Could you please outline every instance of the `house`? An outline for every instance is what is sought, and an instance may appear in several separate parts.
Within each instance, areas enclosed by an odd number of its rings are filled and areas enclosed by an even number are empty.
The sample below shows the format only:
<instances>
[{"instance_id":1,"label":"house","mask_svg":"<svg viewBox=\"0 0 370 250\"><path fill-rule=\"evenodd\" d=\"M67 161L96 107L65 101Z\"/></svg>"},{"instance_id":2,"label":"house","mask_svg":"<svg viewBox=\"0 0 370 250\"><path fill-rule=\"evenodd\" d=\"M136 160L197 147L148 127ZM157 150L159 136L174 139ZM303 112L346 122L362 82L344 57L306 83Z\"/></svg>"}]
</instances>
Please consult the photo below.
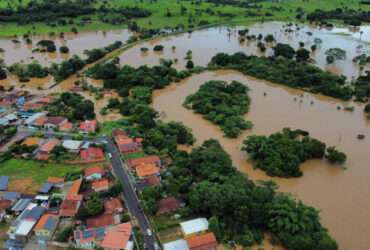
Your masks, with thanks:
<instances>
[{"instance_id":1,"label":"house","mask_svg":"<svg viewBox=\"0 0 370 250\"><path fill-rule=\"evenodd\" d=\"M102 149L97 147L90 147L86 149L80 151L80 157L85 161L100 161L104 160L104 154Z\"/></svg>"},{"instance_id":2,"label":"house","mask_svg":"<svg viewBox=\"0 0 370 250\"><path fill-rule=\"evenodd\" d=\"M6 191L8 189L9 177L10 176L0 176L0 191Z\"/></svg>"},{"instance_id":3,"label":"house","mask_svg":"<svg viewBox=\"0 0 370 250\"><path fill-rule=\"evenodd\" d=\"M53 184L47 182L45 183L39 188L38 192L42 194L46 194L50 192L52 189L53 188Z\"/></svg>"},{"instance_id":4,"label":"house","mask_svg":"<svg viewBox=\"0 0 370 250\"><path fill-rule=\"evenodd\" d=\"M6 214L7 209L11 206L12 202L9 200L0 200L0 222L2 222L4 218L4 217Z\"/></svg>"},{"instance_id":5,"label":"house","mask_svg":"<svg viewBox=\"0 0 370 250\"><path fill-rule=\"evenodd\" d=\"M119 129L115 129L112 133L112 134L117 145L121 153L130 153L137 152L142 150L142 143L143 139L141 138L130 138L123 130Z\"/></svg>"},{"instance_id":6,"label":"house","mask_svg":"<svg viewBox=\"0 0 370 250\"><path fill-rule=\"evenodd\" d=\"M60 207L59 215L62 217L74 217L77 212L81 204L83 197L83 196L78 194L81 187L82 182L82 178L74 182L68 191L68 192Z\"/></svg>"},{"instance_id":7,"label":"house","mask_svg":"<svg viewBox=\"0 0 370 250\"><path fill-rule=\"evenodd\" d=\"M22 145L29 146L27 147L35 146L39 146L39 145L42 140L41 138L37 137L29 137L25 139L22 143Z\"/></svg>"},{"instance_id":8,"label":"house","mask_svg":"<svg viewBox=\"0 0 370 250\"><path fill-rule=\"evenodd\" d=\"M44 123L44 128L47 129L54 129L58 128L65 123L69 121L64 117L58 116L54 116L56 117L48 117L48 118L45 124Z\"/></svg>"},{"instance_id":9,"label":"house","mask_svg":"<svg viewBox=\"0 0 370 250\"><path fill-rule=\"evenodd\" d=\"M177 240L173 241L163 244L163 250L189 250L189 249L188 245L186 241L182 239Z\"/></svg>"},{"instance_id":10,"label":"house","mask_svg":"<svg viewBox=\"0 0 370 250\"><path fill-rule=\"evenodd\" d=\"M158 176L159 174L159 168L154 164L141 164L136 167L136 172L138 177L141 179L153 176Z\"/></svg>"},{"instance_id":11,"label":"house","mask_svg":"<svg viewBox=\"0 0 370 250\"><path fill-rule=\"evenodd\" d=\"M89 229L81 230L75 230L74 233L74 239L77 247L81 248L90 249L95 249L96 246L98 241L104 238L105 232L105 228L87 228Z\"/></svg>"},{"instance_id":12,"label":"house","mask_svg":"<svg viewBox=\"0 0 370 250\"><path fill-rule=\"evenodd\" d=\"M120 223L120 215L118 214L112 214L104 213L102 214L97 216L91 217L86 220L86 224L88 228L106 227L108 226L115 225Z\"/></svg>"},{"instance_id":13,"label":"house","mask_svg":"<svg viewBox=\"0 0 370 250\"><path fill-rule=\"evenodd\" d=\"M217 241L215 236L212 232L201 235L197 235L186 239L188 246L190 250L216 250L217 246Z\"/></svg>"},{"instance_id":14,"label":"house","mask_svg":"<svg viewBox=\"0 0 370 250\"><path fill-rule=\"evenodd\" d=\"M108 250L132 250L134 245L132 240L129 239L131 239L132 231L132 226L130 222L126 223L120 224L109 230L106 234L100 245L103 249Z\"/></svg>"},{"instance_id":15,"label":"house","mask_svg":"<svg viewBox=\"0 0 370 250\"><path fill-rule=\"evenodd\" d=\"M62 144L63 147L65 148L69 151L73 153L78 153L83 143L82 141L74 140L64 140Z\"/></svg>"},{"instance_id":16,"label":"house","mask_svg":"<svg viewBox=\"0 0 370 250\"><path fill-rule=\"evenodd\" d=\"M73 124L70 122L66 122L62 124L59 126L59 131L66 132L70 132L73 128Z\"/></svg>"},{"instance_id":17,"label":"house","mask_svg":"<svg viewBox=\"0 0 370 250\"><path fill-rule=\"evenodd\" d=\"M159 157L154 155L149 155L151 156L148 156L132 159L127 160L127 162L128 166L134 169L138 166L144 164L154 164L158 166L159 168L161 165L161 161Z\"/></svg>"},{"instance_id":18,"label":"house","mask_svg":"<svg viewBox=\"0 0 370 250\"><path fill-rule=\"evenodd\" d=\"M208 220L205 218L199 218L191 220L190 220L180 223L180 226L183 233L185 237L187 237L198 234L204 232L208 230Z\"/></svg>"},{"instance_id":19,"label":"house","mask_svg":"<svg viewBox=\"0 0 370 250\"><path fill-rule=\"evenodd\" d=\"M94 191L96 192L100 192L109 190L109 181L106 179L100 179L102 180L97 180L92 182L91 186Z\"/></svg>"},{"instance_id":20,"label":"house","mask_svg":"<svg viewBox=\"0 0 370 250\"><path fill-rule=\"evenodd\" d=\"M12 202L12 204L16 202L20 197L20 193L16 192L4 192L2 196L1 197L2 200L8 200Z\"/></svg>"},{"instance_id":21,"label":"house","mask_svg":"<svg viewBox=\"0 0 370 250\"><path fill-rule=\"evenodd\" d=\"M109 199L104 201L104 203L105 213L110 214L114 214L121 213L125 210L124 209L123 205L120 199L116 198L109 198Z\"/></svg>"},{"instance_id":22,"label":"house","mask_svg":"<svg viewBox=\"0 0 370 250\"><path fill-rule=\"evenodd\" d=\"M98 166L91 166L93 167L86 168L84 172L85 179L89 181L94 180L100 180L102 177L104 173L104 171L102 167Z\"/></svg>"},{"instance_id":23,"label":"house","mask_svg":"<svg viewBox=\"0 0 370 250\"><path fill-rule=\"evenodd\" d=\"M79 126L80 131L83 133L92 133L96 132L97 122L96 120L87 120L82 122L81 122Z\"/></svg>"},{"instance_id":24,"label":"house","mask_svg":"<svg viewBox=\"0 0 370 250\"><path fill-rule=\"evenodd\" d=\"M42 160L47 160L49 157L50 152L58 145L60 144L60 141L57 139L53 138L48 140L43 144L41 146L38 151L37 155L37 159Z\"/></svg>"},{"instance_id":25,"label":"house","mask_svg":"<svg viewBox=\"0 0 370 250\"><path fill-rule=\"evenodd\" d=\"M32 126L35 121L39 118L41 117L45 117L46 115L46 113L40 112L36 113L29 113L32 115L27 118L26 119L24 123L28 126ZM21 115L25 116L29 114L28 113L22 113L19 115L23 116Z\"/></svg>"},{"instance_id":26,"label":"house","mask_svg":"<svg viewBox=\"0 0 370 250\"><path fill-rule=\"evenodd\" d=\"M48 177L47 182L48 183L52 184L54 187L61 188L64 186L64 180L63 178L55 177Z\"/></svg>"},{"instance_id":27,"label":"house","mask_svg":"<svg viewBox=\"0 0 370 250\"><path fill-rule=\"evenodd\" d=\"M53 234L57 226L58 222L58 217L54 215L48 214L44 214L36 225L34 231L34 232L38 239L39 243L43 243L52 237Z\"/></svg>"},{"instance_id":28,"label":"house","mask_svg":"<svg viewBox=\"0 0 370 250\"><path fill-rule=\"evenodd\" d=\"M32 123L34 124L31 124L35 127L44 127L45 123L49 120L48 119L46 116L42 116L38 118Z\"/></svg>"},{"instance_id":29,"label":"house","mask_svg":"<svg viewBox=\"0 0 370 250\"><path fill-rule=\"evenodd\" d=\"M171 213L179 209L181 206L180 202L174 197L167 197L159 200L158 203L156 215L162 215Z\"/></svg>"},{"instance_id":30,"label":"house","mask_svg":"<svg viewBox=\"0 0 370 250\"><path fill-rule=\"evenodd\" d=\"M12 206L11 211L16 212L14 213L19 213L24 211L32 201L32 199L30 198L22 198L20 199Z\"/></svg>"}]
</instances>

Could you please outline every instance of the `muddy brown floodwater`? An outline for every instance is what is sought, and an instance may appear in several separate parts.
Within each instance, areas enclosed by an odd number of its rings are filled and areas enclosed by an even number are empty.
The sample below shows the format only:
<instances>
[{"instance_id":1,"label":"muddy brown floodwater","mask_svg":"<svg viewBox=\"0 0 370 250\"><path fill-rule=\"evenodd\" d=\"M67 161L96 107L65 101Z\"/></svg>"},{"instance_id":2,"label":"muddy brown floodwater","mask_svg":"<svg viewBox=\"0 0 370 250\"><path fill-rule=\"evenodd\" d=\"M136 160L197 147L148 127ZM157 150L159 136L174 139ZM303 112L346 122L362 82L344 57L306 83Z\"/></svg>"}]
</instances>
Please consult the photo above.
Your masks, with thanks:
<instances>
[{"instance_id":1,"label":"muddy brown floodwater","mask_svg":"<svg viewBox=\"0 0 370 250\"><path fill-rule=\"evenodd\" d=\"M0 38L0 48L4 49L5 53L0 53L0 56L8 66L16 62L22 62L29 63L35 60L45 66L49 66L52 62L59 63L75 54L83 57L83 50L104 47L118 41L126 42L130 36L130 32L125 29L121 30L88 32L82 32L77 34L71 33L65 33L63 38L59 37L59 33L54 36L44 35L31 36L32 41L32 45L27 45L26 41L22 37L12 38ZM40 53L38 52L32 53L33 49L37 48L37 42L44 39L51 40L55 42L57 49L57 53ZM70 51L68 54L63 54L59 53L59 48L64 45L69 47ZM18 40L20 43L15 43L11 40Z\"/></svg>"},{"instance_id":2,"label":"muddy brown floodwater","mask_svg":"<svg viewBox=\"0 0 370 250\"><path fill-rule=\"evenodd\" d=\"M223 27L218 27L196 31L190 34L185 34L153 40L137 46L127 51L120 56L121 64L128 64L136 67L144 64L151 65L158 65L160 58L169 59L178 59L178 63L173 66L179 69L184 69L186 62L184 59L188 50L192 50L192 58L195 64L201 66L206 66L214 55L221 52L227 53L244 52L248 54L254 54L261 55L256 46L258 41L249 41L240 42L237 30L243 29L245 27L237 27L233 28ZM287 43L296 49L299 48L299 42L305 42L305 48L310 50L311 45L315 44L315 40L319 39L323 42L317 45L317 50L310 55L319 67L337 74L343 74L350 80L361 73L359 66L352 62L353 57L370 51L370 44L365 40L366 34L370 33L370 27L366 26L362 27L363 35L360 40L359 30L351 31L345 28L329 30L325 29L321 29L315 26L308 26L300 24L298 29L295 25L290 27L294 32L284 32L288 28L285 23L279 22L269 22L265 23L258 23L249 27L249 34L253 35L263 34L264 36L268 34L273 34L277 42ZM333 65L327 65L325 51L336 46L346 50L347 60L337 60ZM163 52L153 52L153 47L157 44L162 44L164 48ZM264 55L272 55L273 51L270 45ZM150 50L145 53L140 52L140 47L146 47ZM370 69L369 65L364 69ZM177 47L172 50L172 46Z\"/></svg>"},{"instance_id":3,"label":"muddy brown floodwater","mask_svg":"<svg viewBox=\"0 0 370 250\"><path fill-rule=\"evenodd\" d=\"M215 72L205 72L191 77L179 83L171 85L165 89L155 91L153 101L153 107L158 110L164 120L171 120L180 121L192 129L198 144L209 138L216 138L231 156L234 164L238 169L246 173L254 180L261 180L272 179L278 183L281 191L293 193L298 198L320 210L323 224L337 240L341 249L352 250L367 250L370 243L369 235L370 209L370 124L363 115L363 106L353 103L347 103L317 95L308 94L298 90L294 90L248 77L234 71L217 71ZM328 145L334 145L347 154L348 158L346 165L347 169L328 164L325 160L312 160L301 165L304 177L292 179L272 178L265 175L262 171L254 170L251 164L246 162L246 156L240 149L244 138L251 134L268 135L278 131L285 127L298 128L309 131L312 136L323 141ZM237 139L226 139L220 129L193 112L184 108L182 104L187 96L197 91L200 85L209 80L221 80L230 81L235 80L245 83L251 90L250 94L252 102L249 113L245 117L253 122L254 128L244 133ZM350 104L356 108L353 112L347 112L343 110L337 110L337 106L343 107ZM359 133L366 134L366 139L361 141L356 138Z\"/></svg>"}]
</instances>

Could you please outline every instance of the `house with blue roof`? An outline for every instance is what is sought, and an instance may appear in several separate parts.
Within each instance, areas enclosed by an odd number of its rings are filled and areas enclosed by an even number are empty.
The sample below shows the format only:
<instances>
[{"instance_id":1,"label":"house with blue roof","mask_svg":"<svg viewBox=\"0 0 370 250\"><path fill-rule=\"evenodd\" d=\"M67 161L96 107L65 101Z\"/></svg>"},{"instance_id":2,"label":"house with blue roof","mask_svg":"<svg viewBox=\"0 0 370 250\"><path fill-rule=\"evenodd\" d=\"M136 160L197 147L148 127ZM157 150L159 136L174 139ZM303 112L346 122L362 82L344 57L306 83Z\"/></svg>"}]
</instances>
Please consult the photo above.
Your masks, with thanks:
<instances>
[{"instance_id":1,"label":"house with blue roof","mask_svg":"<svg viewBox=\"0 0 370 250\"><path fill-rule=\"evenodd\" d=\"M0 191L6 191L8 189L9 177L10 176L0 176Z\"/></svg>"},{"instance_id":2,"label":"house with blue roof","mask_svg":"<svg viewBox=\"0 0 370 250\"><path fill-rule=\"evenodd\" d=\"M96 246L98 241L102 240L104 238L105 234L105 228L101 227L99 228L91 228L83 230L75 230L74 232L74 236L75 242L77 247L88 249L94 249Z\"/></svg>"},{"instance_id":3,"label":"house with blue roof","mask_svg":"<svg viewBox=\"0 0 370 250\"><path fill-rule=\"evenodd\" d=\"M12 202L13 203L17 201L20 197L20 193L16 192L4 192L4 193L1 197L2 200L8 200Z\"/></svg>"},{"instance_id":4,"label":"house with blue roof","mask_svg":"<svg viewBox=\"0 0 370 250\"><path fill-rule=\"evenodd\" d=\"M49 214L44 214L39 221L35 227L34 232L37 237L39 243L43 244L44 243L50 239L54 233L56 228L58 224L58 216L53 215Z\"/></svg>"}]
</instances>

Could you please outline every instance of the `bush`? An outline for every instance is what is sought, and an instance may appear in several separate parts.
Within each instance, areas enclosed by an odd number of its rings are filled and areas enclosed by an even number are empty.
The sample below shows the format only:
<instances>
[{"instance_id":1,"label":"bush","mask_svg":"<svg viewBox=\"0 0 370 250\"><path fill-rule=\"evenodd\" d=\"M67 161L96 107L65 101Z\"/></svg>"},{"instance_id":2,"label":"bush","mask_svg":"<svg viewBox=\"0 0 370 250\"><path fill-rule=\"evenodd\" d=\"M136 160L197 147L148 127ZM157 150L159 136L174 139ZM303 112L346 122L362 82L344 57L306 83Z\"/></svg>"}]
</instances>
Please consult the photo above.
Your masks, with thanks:
<instances>
[{"instance_id":1,"label":"bush","mask_svg":"<svg viewBox=\"0 0 370 250\"><path fill-rule=\"evenodd\" d=\"M153 49L153 51L160 52L158 51L163 51L164 47L163 45L155 45Z\"/></svg>"},{"instance_id":2,"label":"bush","mask_svg":"<svg viewBox=\"0 0 370 250\"><path fill-rule=\"evenodd\" d=\"M59 50L61 52L59 53L65 54L69 53L69 48L66 46L61 46Z\"/></svg>"},{"instance_id":3,"label":"bush","mask_svg":"<svg viewBox=\"0 0 370 250\"><path fill-rule=\"evenodd\" d=\"M346 160L346 155L342 152L339 151L334 148L336 147L328 147L327 150L327 152L325 156L328 160L330 163L337 164L343 164Z\"/></svg>"}]
</instances>

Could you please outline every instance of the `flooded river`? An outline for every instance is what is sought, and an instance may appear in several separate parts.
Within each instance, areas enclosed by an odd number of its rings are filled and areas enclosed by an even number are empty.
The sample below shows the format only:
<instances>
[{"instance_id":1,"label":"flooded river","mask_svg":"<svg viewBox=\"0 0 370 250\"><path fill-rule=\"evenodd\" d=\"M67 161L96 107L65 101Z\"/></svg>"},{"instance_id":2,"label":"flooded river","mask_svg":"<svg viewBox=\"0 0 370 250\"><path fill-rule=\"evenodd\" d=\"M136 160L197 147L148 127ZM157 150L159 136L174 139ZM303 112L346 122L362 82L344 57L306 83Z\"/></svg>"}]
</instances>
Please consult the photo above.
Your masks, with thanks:
<instances>
[{"instance_id":1,"label":"flooded river","mask_svg":"<svg viewBox=\"0 0 370 250\"><path fill-rule=\"evenodd\" d=\"M249 35L263 35L272 34L278 42L287 43L296 49L299 48L299 43L304 42L305 48L310 50L311 45L315 44L315 40L319 39L323 43L317 43L317 50L311 53L311 56L319 67L337 74L343 74L350 80L360 74L360 67L352 62L352 58L358 55L366 52L370 52L370 45L365 39L365 33L370 31L370 27L366 27L362 28L364 32L362 40L360 40L360 31L351 31L345 28L329 30L312 26L303 25L288 27L283 22L270 22L266 23L259 23L249 27ZM231 28L225 27L217 27L179 35L151 41L137 46L121 55L120 59L122 64L128 64L136 67L145 64L150 65L154 65L158 64L160 58L171 59L178 59L178 63L174 66L179 69L184 69L186 62L184 59L188 50L192 50L192 58L195 64L201 66L206 66L214 55L221 52L228 53L233 53L241 51L250 54L262 55L256 47L258 41L248 41L240 42L237 30L242 29L242 27ZM327 65L325 53L328 49L338 47L346 50L347 57L346 60L337 60L333 65ZM161 52L154 52L153 47L158 44L162 44L165 49ZM263 54L267 56L273 53L271 46ZM150 50L145 53L141 52L141 47L145 47ZM288 28L292 29L294 32L284 32ZM370 66L365 68L370 69Z\"/></svg>"},{"instance_id":2,"label":"flooded river","mask_svg":"<svg viewBox=\"0 0 370 250\"><path fill-rule=\"evenodd\" d=\"M340 249L353 250L367 249L370 242L368 236L370 231L368 227L370 220L370 159L369 155L370 145L370 122L364 117L361 105L351 103L356 109L352 112L337 109L338 105L343 107L348 104L324 97L305 93L254 79L233 71L219 71L215 72L207 72L195 75L177 84L172 85L163 90L155 91L153 101L154 108L159 111L164 120L170 120L181 121L192 129L199 145L208 138L214 138L220 141L224 148L232 157L233 163L237 168L246 173L254 180L274 179L279 185L281 191L290 192L307 203L321 210L322 221L339 243ZM306 162L302 166L304 177L293 179L270 178L261 171L253 169L252 165L246 161L246 155L240 150L244 137L254 134L267 135L278 131L285 127L298 128L309 131L313 137L320 139L328 145L334 145L347 154L348 158L345 169L331 165L323 160L315 160ZM245 117L254 123L253 129L244 133L237 139L228 139L223 136L223 132L213 124L183 107L182 103L188 95L196 92L200 85L209 80L221 80L230 81L235 80L245 83L251 90L250 95L252 101L250 111ZM364 134L368 137L362 141L355 137L360 133Z\"/></svg>"},{"instance_id":3,"label":"flooded river","mask_svg":"<svg viewBox=\"0 0 370 250\"><path fill-rule=\"evenodd\" d=\"M83 57L83 50L104 47L118 41L126 42L131 34L128 30L124 29L125 30L104 31L88 32L82 32L77 34L71 33L65 33L64 37L60 37L58 33L54 36L45 35L31 36L32 41L32 45L28 45L23 37L11 38L0 38L0 48L4 50L4 53L0 53L0 56L8 66L16 62L24 62L29 63L35 60L45 66L49 65L53 62L58 63L70 57L75 54ZM57 53L47 53L33 52L36 47L37 42L44 39L51 40L55 42L57 49ZM70 50L68 54L63 54L59 53L60 46L67 46ZM13 42L17 39L18 43Z\"/></svg>"}]
</instances>

